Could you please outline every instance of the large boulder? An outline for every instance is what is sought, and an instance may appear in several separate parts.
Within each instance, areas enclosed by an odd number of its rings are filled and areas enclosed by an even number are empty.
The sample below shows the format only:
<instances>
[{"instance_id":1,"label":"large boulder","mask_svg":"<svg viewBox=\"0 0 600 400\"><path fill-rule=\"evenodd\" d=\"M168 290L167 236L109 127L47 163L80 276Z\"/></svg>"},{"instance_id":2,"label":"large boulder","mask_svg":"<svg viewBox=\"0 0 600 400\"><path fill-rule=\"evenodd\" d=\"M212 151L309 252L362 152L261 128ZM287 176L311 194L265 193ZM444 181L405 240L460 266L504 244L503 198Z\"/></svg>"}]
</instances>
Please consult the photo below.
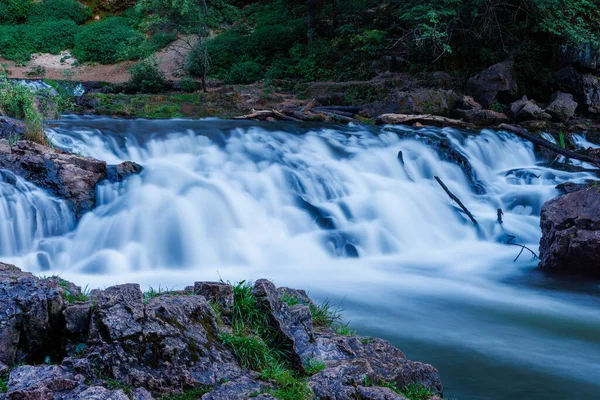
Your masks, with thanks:
<instances>
[{"instance_id":1,"label":"large boulder","mask_svg":"<svg viewBox=\"0 0 600 400\"><path fill-rule=\"evenodd\" d=\"M540 225L542 230L542 237L540 243L540 268L550 272L600 276L600 190L593 187L586 190L579 190L548 201L542 208Z\"/></svg>"},{"instance_id":2,"label":"large boulder","mask_svg":"<svg viewBox=\"0 0 600 400\"><path fill-rule=\"evenodd\" d=\"M553 120L560 122L564 122L572 118L575 114L578 104L574 99L572 94L564 93L559 91L555 93L552 97L551 102L545 110L548 114L552 116Z\"/></svg>"},{"instance_id":3,"label":"large boulder","mask_svg":"<svg viewBox=\"0 0 600 400\"><path fill-rule=\"evenodd\" d=\"M6 169L40 187L49 191L58 197L67 200L77 217L94 208L96 204L95 190L97 183L107 177L107 170L106 163L92 158L71 154L67 154L46 146L29 141L17 141L12 147L7 139L1 139L0 144L0 168Z\"/></svg>"},{"instance_id":4,"label":"large boulder","mask_svg":"<svg viewBox=\"0 0 600 400\"><path fill-rule=\"evenodd\" d=\"M517 82L514 76L513 66L513 61L509 60L495 64L491 66L479 74L469 79L466 86L467 92L479 103L486 109L494 102L507 103L516 98L518 90Z\"/></svg>"},{"instance_id":5,"label":"large boulder","mask_svg":"<svg viewBox=\"0 0 600 400\"><path fill-rule=\"evenodd\" d=\"M3 116L0 116L0 139L6 139L10 141L20 138L24 135L25 131L25 123L22 121Z\"/></svg>"},{"instance_id":6,"label":"large boulder","mask_svg":"<svg viewBox=\"0 0 600 400\"><path fill-rule=\"evenodd\" d=\"M555 75L555 80L560 91L565 92L572 93L580 104L585 112L592 114L600 114L600 82L599 77L591 73L581 73L571 66L569 66L558 71Z\"/></svg>"},{"instance_id":7,"label":"large boulder","mask_svg":"<svg viewBox=\"0 0 600 400\"><path fill-rule=\"evenodd\" d=\"M520 122L525 121L540 120L547 121L551 119L551 115L545 112L538 104L524 96L524 97L510 104L510 112L514 120Z\"/></svg>"},{"instance_id":8,"label":"large boulder","mask_svg":"<svg viewBox=\"0 0 600 400\"><path fill-rule=\"evenodd\" d=\"M404 91L398 92L393 95L396 106L395 113L406 114L431 114L436 115L449 116L459 98L453 91L449 90L435 89L417 89L410 91Z\"/></svg>"},{"instance_id":9,"label":"large boulder","mask_svg":"<svg viewBox=\"0 0 600 400\"><path fill-rule=\"evenodd\" d=\"M459 110L455 110L455 115L465 120L466 121L481 127L494 126L509 122L509 118L503 113L490 110L477 109L465 110L457 109Z\"/></svg>"}]
</instances>

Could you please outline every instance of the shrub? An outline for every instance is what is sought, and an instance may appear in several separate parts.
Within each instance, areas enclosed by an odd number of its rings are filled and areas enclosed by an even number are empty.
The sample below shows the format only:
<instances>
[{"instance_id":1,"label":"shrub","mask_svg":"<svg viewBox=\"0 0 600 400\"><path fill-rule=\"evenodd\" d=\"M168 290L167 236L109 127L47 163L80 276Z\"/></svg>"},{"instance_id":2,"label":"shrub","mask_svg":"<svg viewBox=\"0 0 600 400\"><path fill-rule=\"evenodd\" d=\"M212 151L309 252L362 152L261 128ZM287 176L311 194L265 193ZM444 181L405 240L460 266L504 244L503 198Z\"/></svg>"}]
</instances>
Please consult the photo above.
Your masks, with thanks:
<instances>
[{"instance_id":1,"label":"shrub","mask_svg":"<svg viewBox=\"0 0 600 400\"><path fill-rule=\"evenodd\" d=\"M4 79L0 81L0 109L1 113L14 118L20 118L24 119L26 125L24 139L33 141L40 144L48 145L48 141L43 129L43 123L44 119L42 114L37 107L34 94L25 86L13 84Z\"/></svg>"},{"instance_id":2,"label":"shrub","mask_svg":"<svg viewBox=\"0 0 600 400\"><path fill-rule=\"evenodd\" d=\"M0 24L14 24L23 22L27 17L31 7L33 4L33 0L0 0Z\"/></svg>"},{"instance_id":3,"label":"shrub","mask_svg":"<svg viewBox=\"0 0 600 400\"><path fill-rule=\"evenodd\" d=\"M198 85L196 81L192 78L188 76L184 76L180 81L180 87L181 91L190 93L195 91L198 89Z\"/></svg>"},{"instance_id":4,"label":"shrub","mask_svg":"<svg viewBox=\"0 0 600 400\"><path fill-rule=\"evenodd\" d=\"M249 32L245 26L241 26L232 28L222 33L209 41L207 45L212 67L212 73L218 76L225 77L231 66L240 61L247 52L247 39Z\"/></svg>"},{"instance_id":5,"label":"shrub","mask_svg":"<svg viewBox=\"0 0 600 400\"><path fill-rule=\"evenodd\" d=\"M34 52L58 54L62 50L73 48L75 37L78 27L72 20L61 20L59 21L44 22L38 25L25 25L24 37L25 43L29 46L28 50Z\"/></svg>"},{"instance_id":6,"label":"shrub","mask_svg":"<svg viewBox=\"0 0 600 400\"><path fill-rule=\"evenodd\" d=\"M134 59L140 55L135 51L140 45L144 38L142 34L131 27L125 19L115 17L110 18L82 27L80 31L75 37L75 44L73 50L73 54L82 62L98 62L104 64L110 64L129 59Z\"/></svg>"},{"instance_id":7,"label":"shrub","mask_svg":"<svg viewBox=\"0 0 600 400\"><path fill-rule=\"evenodd\" d=\"M157 63L153 60L146 60L133 65L130 70L131 77L127 85L129 90L145 93L159 93L165 90L168 84L163 73L158 67Z\"/></svg>"},{"instance_id":8,"label":"shrub","mask_svg":"<svg viewBox=\"0 0 600 400\"><path fill-rule=\"evenodd\" d=\"M240 62L232 66L227 78L228 82L234 84L247 84L255 82L262 79L264 72L262 67L257 63L253 61L243 61L245 62Z\"/></svg>"},{"instance_id":9,"label":"shrub","mask_svg":"<svg viewBox=\"0 0 600 400\"><path fill-rule=\"evenodd\" d=\"M63 20L67 19L72 21L77 24L81 24L91 18L92 14L91 9L74 0L46 0L38 3L34 3L30 10L27 20L28 24L38 24L51 21Z\"/></svg>"},{"instance_id":10,"label":"shrub","mask_svg":"<svg viewBox=\"0 0 600 400\"><path fill-rule=\"evenodd\" d=\"M31 55L31 52L23 39L25 35L25 28L22 26L0 26L0 54L7 59L19 62L28 61Z\"/></svg>"},{"instance_id":11,"label":"shrub","mask_svg":"<svg viewBox=\"0 0 600 400\"><path fill-rule=\"evenodd\" d=\"M199 44L196 44L188 54L185 61L184 68L187 73L192 76L199 77L205 77L206 73L210 67L210 59L206 59L207 55L204 48Z\"/></svg>"}]
</instances>

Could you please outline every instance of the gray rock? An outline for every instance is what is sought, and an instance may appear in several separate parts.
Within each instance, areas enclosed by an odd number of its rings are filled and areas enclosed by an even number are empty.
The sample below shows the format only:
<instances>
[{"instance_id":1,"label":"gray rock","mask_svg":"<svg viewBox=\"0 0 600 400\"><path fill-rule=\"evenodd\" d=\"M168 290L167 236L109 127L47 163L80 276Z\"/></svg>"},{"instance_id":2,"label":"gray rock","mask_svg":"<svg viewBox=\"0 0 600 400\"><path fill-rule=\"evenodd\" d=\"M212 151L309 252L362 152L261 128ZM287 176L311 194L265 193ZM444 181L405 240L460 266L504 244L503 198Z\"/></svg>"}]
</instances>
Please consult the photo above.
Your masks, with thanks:
<instances>
[{"instance_id":1,"label":"gray rock","mask_svg":"<svg viewBox=\"0 0 600 400\"><path fill-rule=\"evenodd\" d=\"M107 167L107 177L110 181L115 182L120 182L126 179L130 176L139 174L143 171L143 167L135 162L129 161L125 161L115 166L113 165Z\"/></svg>"},{"instance_id":2,"label":"gray rock","mask_svg":"<svg viewBox=\"0 0 600 400\"><path fill-rule=\"evenodd\" d=\"M357 391L360 399L367 400L407 400L405 397L399 394L388 388L382 387L370 387L358 386Z\"/></svg>"},{"instance_id":3,"label":"gray rock","mask_svg":"<svg viewBox=\"0 0 600 400\"><path fill-rule=\"evenodd\" d=\"M3 116L0 116L0 139L6 139L10 141L21 139L25 132L25 123L22 121Z\"/></svg>"},{"instance_id":4,"label":"gray rock","mask_svg":"<svg viewBox=\"0 0 600 400\"><path fill-rule=\"evenodd\" d=\"M154 398L150 392L144 388L137 388L132 392L131 397L132 400L154 400Z\"/></svg>"},{"instance_id":5,"label":"gray rock","mask_svg":"<svg viewBox=\"0 0 600 400\"><path fill-rule=\"evenodd\" d=\"M594 114L600 113L600 82L597 75L589 73L581 73L571 66L559 70L555 75L555 80L560 91L570 93L574 95L581 108L589 113Z\"/></svg>"},{"instance_id":6,"label":"gray rock","mask_svg":"<svg viewBox=\"0 0 600 400\"><path fill-rule=\"evenodd\" d=\"M79 386L82 382L78 381L74 375L63 367L55 365L31 366L28 365L17 368L10 373L8 384L7 400L32 400L51 399L56 397L56 394L69 392Z\"/></svg>"},{"instance_id":7,"label":"gray rock","mask_svg":"<svg viewBox=\"0 0 600 400\"><path fill-rule=\"evenodd\" d=\"M120 389L114 390L110 390L105 388L101 386L92 386L76 394L72 394L64 397L64 400L129 400L131 399ZM135 396L133 399L136 400Z\"/></svg>"},{"instance_id":8,"label":"gray rock","mask_svg":"<svg viewBox=\"0 0 600 400\"><path fill-rule=\"evenodd\" d=\"M480 110L483 108L474 98L470 96L463 95L458 98L458 99L456 103L456 107L457 109L466 110Z\"/></svg>"},{"instance_id":9,"label":"gray rock","mask_svg":"<svg viewBox=\"0 0 600 400\"><path fill-rule=\"evenodd\" d=\"M531 101L529 101L524 105L516 115L516 121L543 120L548 121L553 118L548 114L544 112L541 107Z\"/></svg>"},{"instance_id":10,"label":"gray rock","mask_svg":"<svg viewBox=\"0 0 600 400\"><path fill-rule=\"evenodd\" d=\"M14 266L0 263L0 362L11 366L16 360L35 361L41 361L47 356L56 356L60 351L60 333L62 329L62 311L67 305L64 295L65 288L61 287L57 279L42 280L29 273L23 272Z\"/></svg>"},{"instance_id":11,"label":"gray rock","mask_svg":"<svg viewBox=\"0 0 600 400\"><path fill-rule=\"evenodd\" d=\"M518 87L514 75L513 66L513 62L509 60L491 66L479 74L469 79L466 86L467 92L479 103L486 109L493 103L497 101L505 103L517 97Z\"/></svg>"},{"instance_id":12,"label":"gray rock","mask_svg":"<svg viewBox=\"0 0 600 400\"><path fill-rule=\"evenodd\" d=\"M106 163L92 158L59 152L51 148L29 141L18 141L12 147L7 140L0 140L0 168L6 169L38 186L48 190L58 197L66 200L71 206L76 216L80 216L95 207L95 188L98 182L106 178L107 174Z\"/></svg>"},{"instance_id":13,"label":"gray rock","mask_svg":"<svg viewBox=\"0 0 600 400\"><path fill-rule=\"evenodd\" d=\"M436 115L449 116L451 112L455 107L458 97L453 91L449 90L435 89L417 89L407 92L396 92L393 97L396 103L396 112L404 114L431 114Z\"/></svg>"},{"instance_id":14,"label":"gray rock","mask_svg":"<svg viewBox=\"0 0 600 400\"><path fill-rule=\"evenodd\" d=\"M220 305L223 315L228 316L232 314L234 301L233 286L220 282L196 282L193 288L193 292L198 295L205 297L209 301L213 300Z\"/></svg>"},{"instance_id":15,"label":"gray rock","mask_svg":"<svg viewBox=\"0 0 600 400\"><path fill-rule=\"evenodd\" d=\"M546 107L545 111L552 116L553 120L560 122L564 122L572 118L575 114L578 104L573 98L573 95L567 93L557 92L553 95L550 105Z\"/></svg>"},{"instance_id":16,"label":"gray rock","mask_svg":"<svg viewBox=\"0 0 600 400\"><path fill-rule=\"evenodd\" d=\"M143 294L138 284L126 284L110 287L105 290L100 292L97 300L97 307L92 316L92 324L93 328L90 333L91 339L100 338L107 342L125 339L129 337L138 337L142 332L144 313Z\"/></svg>"},{"instance_id":17,"label":"gray rock","mask_svg":"<svg viewBox=\"0 0 600 400\"><path fill-rule=\"evenodd\" d=\"M490 110L474 109L469 110L456 110L456 115L462 118L466 121L482 127L499 125L503 123L509 122L509 118L505 114L498 112Z\"/></svg>"},{"instance_id":18,"label":"gray rock","mask_svg":"<svg viewBox=\"0 0 600 400\"><path fill-rule=\"evenodd\" d=\"M272 385L262 381L258 380L256 375L254 376L243 376L235 380L221 384L210 392L202 396L201 400L244 400L254 398L260 393L272 388Z\"/></svg>"},{"instance_id":19,"label":"gray rock","mask_svg":"<svg viewBox=\"0 0 600 400\"><path fill-rule=\"evenodd\" d=\"M290 349L291 353L291 362L293 367L303 371L305 367L305 363L314 356L314 335L312 323L312 316L308 306L301 304L289 306L281 300L281 297L274 284L268 280L263 279L256 281L252 294L257 298L260 305L265 311L269 313L271 327L280 334L284 346Z\"/></svg>"},{"instance_id":20,"label":"gray rock","mask_svg":"<svg viewBox=\"0 0 600 400\"><path fill-rule=\"evenodd\" d=\"M83 304L77 304L69 306L62 312L65 318L66 326L67 331L74 334L81 334L86 335L89 329L90 321L90 317L92 305L88 303Z\"/></svg>"},{"instance_id":21,"label":"gray rock","mask_svg":"<svg viewBox=\"0 0 600 400\"><path fill-rule=\"evenodd\" d=\"M542 237L540 243L540 268L550 272L600 276L600 225L600 190L593 187L587 190L579 190L556 198L545 203L542 208L540 224L542 231Z\"/></svg>"}]
</instances>

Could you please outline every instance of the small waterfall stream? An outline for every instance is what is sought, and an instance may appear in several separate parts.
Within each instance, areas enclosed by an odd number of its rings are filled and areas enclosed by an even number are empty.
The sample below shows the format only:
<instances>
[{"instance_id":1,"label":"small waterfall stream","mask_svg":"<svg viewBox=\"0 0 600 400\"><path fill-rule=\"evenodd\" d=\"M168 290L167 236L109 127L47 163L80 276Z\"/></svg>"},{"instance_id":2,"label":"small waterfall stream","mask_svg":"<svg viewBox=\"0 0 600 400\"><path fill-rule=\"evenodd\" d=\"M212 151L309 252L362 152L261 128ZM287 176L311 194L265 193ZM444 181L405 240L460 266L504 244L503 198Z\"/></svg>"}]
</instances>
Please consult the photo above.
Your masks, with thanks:
<instances>
[{"instance_id":1,"label":"small waterfall stream","mask_svg":"<svg viewBox=\"0 0 600 400\"><path fill-rule=\"evenodd\" d=\"M277 284L309 288L317 298L340 301L352 323L362 333L387 337L412 358L430 362L439 368L448 393L462 399L525 398L566 398L576 384L582 399L600 389L600 325L598 285L574 287L558 283L535 272L536 260L526 253L513 262L520 249L506 244L509 233L536 252L540 238L539 217L543 203L557 195L556 184L597 178L588 173L568 173L538 165L532 145L511 135L484 130L476 135L449 129L394 127L329 126L220 121L155 121L73 117L54 123L49 135L57 147L117 164L128 159L144 166L144 172L121 183L98 186L98 207L76 223L64 205L28 183L3 173L0 183L0 252L2 259L39 274L55 274L94 287L133 281L156 287L182 287L196 280L273 278ZM479 223L476 229L433 178L438 175L476 217ZM529 396L524 387L528 381L541 397ZM504 225L497 224L497 208L504 211ZM451 161L458 156L464 165Z\"/></svg>"}]
</instances>

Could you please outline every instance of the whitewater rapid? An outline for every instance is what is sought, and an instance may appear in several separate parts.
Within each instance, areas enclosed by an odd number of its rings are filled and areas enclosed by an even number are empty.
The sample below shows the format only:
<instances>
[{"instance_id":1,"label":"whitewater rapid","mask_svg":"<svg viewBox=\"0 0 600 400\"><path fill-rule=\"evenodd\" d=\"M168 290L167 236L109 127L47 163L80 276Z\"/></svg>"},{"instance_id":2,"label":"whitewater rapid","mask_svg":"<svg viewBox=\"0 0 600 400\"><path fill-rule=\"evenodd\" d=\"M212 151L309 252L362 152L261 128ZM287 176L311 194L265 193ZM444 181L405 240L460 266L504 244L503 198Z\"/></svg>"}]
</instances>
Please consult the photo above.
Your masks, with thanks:
<instances>
[{"instance_id":1,"label":"whitewater rapid","mask_svg":"<svg viewBox=\"0 0 600 400\"><path fill-rule=\"evenodd\" d=\"M510 235L537 253L540 236L539 215L544 202L558 195L556 185L566 181L580 182L596 178L588 172L570 173L540 166L531 144L509 134L484 130L477 134L466 134L452 129L274 124L209 120L132 121L103 118L68 118L54 123L48 133L56 147L116 164L130 159L144 166L143 172L120 183L104 183L97 188L98 207L77 222L63 203L18 178L16 186L0 179L0 215L11 215L0 220L0 254L4 260L40 275L58 274L83 286L98 287L133 281L145 286L181 288L198 280L272 278L277 284L308 288L317 298L341 301L348 317L361 333L387 337L414 358L433 363L440 369L446 388L461 399L486 398L487 391L524 399L507 384L538 380L545 398L567 398L561 390L575 384L591 393L600 386L600 321L597 285L575 290L548 280L535 272L536 260L526 251L514 262L521 248L506 244ZM479 223L475 227L433 178L437 175L473 214ZM447 157L457 151L471 168L462 168ZM498 208L503 210L503 225L497 222ZM495 370L487 379L478 373Z\"/></svg>"}]
</instances>

